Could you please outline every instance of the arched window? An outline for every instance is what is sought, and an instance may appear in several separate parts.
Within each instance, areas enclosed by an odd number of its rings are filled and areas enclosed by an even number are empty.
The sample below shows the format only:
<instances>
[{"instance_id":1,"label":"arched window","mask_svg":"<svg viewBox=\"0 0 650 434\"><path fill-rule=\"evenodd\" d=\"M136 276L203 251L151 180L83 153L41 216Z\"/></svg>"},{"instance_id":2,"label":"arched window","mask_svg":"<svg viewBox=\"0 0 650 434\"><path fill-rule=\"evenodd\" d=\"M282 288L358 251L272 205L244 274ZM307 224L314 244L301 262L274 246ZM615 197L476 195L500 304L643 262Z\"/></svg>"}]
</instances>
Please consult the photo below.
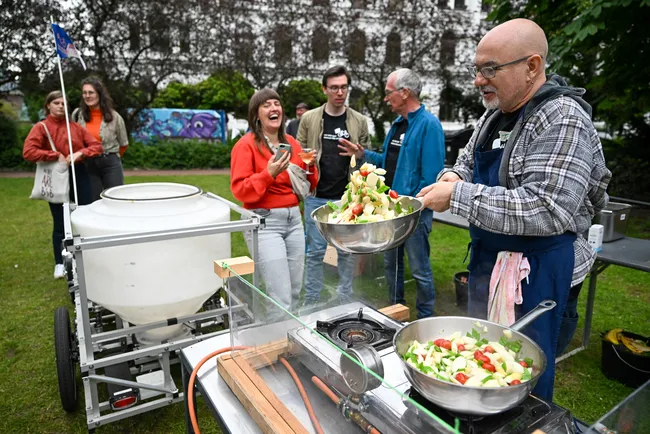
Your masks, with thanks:
<instances>
[{"instance_id":1,"label":"arched window","mask_svg":"<svg viewBox=\"0 0 650 434\"><path fill-rule=\"evenodd\" d=\"M365 34L361 29L356 29L349 35L348 50L348 58L350 63L357 64L364 63L366 54L366 47L367 43Z\"/></svg>"},{"instance_id":2,"label":"arched window","mask_svg":"<svg viewBox=\"0 0 650 434\"><path fill-rule=\"evenodd\" d=\"M292 57L292 48L291 29L289 26L279 25L274 33L274 58L277 63L285 63L291 61Z\"/></svg>"},{"instance_id":3,"label":"arched window","mask_svg":"<svg viewBox=\"0 0 650 434\"><path fill-rule=\"evenodd\" d=\"M442 35L441 44L440 61L442 66L449 66L454 64L455 59L456 43L457 43L456 38L453 32L447 31Z\"/></svg>"},{"instance_id":4,"label":"arched window","mask_svg":"<svg viewBox=\"0 0 650 434\"><path fill-rule=\"evenodd\" d=\"M386 48L385 63L388 65L395 66L400 65L401 61L401 38L399 34L395 32L391 32L387 37Z\"/></svg>"},{"instance_id":5,"label":"arched window","mask_svg":"<svg viewBox=\"0 0 650 434\"><path fill-rule=\"evenodd\" d=\"M327 31L324 27L319 26L315 30L312 37L312 51L313 61L320 61L325 62L329 61L330 50L329 45L329 35Z\"/></svg>"}]
</instances>

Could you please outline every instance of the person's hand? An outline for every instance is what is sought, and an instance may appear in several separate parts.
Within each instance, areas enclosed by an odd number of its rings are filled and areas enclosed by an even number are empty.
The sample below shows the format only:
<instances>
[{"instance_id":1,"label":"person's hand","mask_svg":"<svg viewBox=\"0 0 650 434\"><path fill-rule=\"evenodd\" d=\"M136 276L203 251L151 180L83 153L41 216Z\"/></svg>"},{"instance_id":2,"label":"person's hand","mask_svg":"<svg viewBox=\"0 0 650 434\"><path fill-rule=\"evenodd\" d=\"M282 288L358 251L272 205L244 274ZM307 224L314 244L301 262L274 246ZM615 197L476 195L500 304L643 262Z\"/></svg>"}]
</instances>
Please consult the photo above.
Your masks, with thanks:
<instances>
[{"instance_id":1,"label":"person's hand","mask_svg":"<svg viewBox=\"0 0 650 434\"><path fill-rule=\"evenodd\" d=\"M290 159L290 152L283 152L284 156L283 154L276 162L275 160L275 156L271 157L267 166L267 170L272 177L275 178L281 173L287 169L289 165Z\"/></svg>"},{"instance_id":2,"label":"person's hand","mask_svg":"<svg viewBox=\"0 0 650 434\"><path fill-rule=\"evenodd\" d=\"M67 156L65 161L69 164L73 164L73 161L79 161L82 157L83 156L82 152L78 151L71 156L73 157L71 160L70 156Z\"/></svg>"},{"instance_id":3,"label":"person's hand","mask_svg":"<svg viewBox=\"0 0 650 434\"><path fill-rule=\"evenodd\" d=\"M456 182L461 180L461 179L458 174L452 171L448 171L442 175L438 181L439 182Z\"/></svg>"},{"instance_id":4,"label":"person's hand","mask_svg":"<svg viewBox=\"0 0 650 434\"><path fill-rule=\"evenodd\" d=\"M364 154L364 150L362 146L358 144L353 143L348 140L341 138L339 142L338 148L342 151L338 155L345 156L352 156L354 155L356 159L361 159Z\"/></svg>"},{"instance_id":5,"label":"person's hand","mask_svg":"<svg viewBox=\"0 0 650 434\"><path fill-rule=\"evenodd\" d=\"M455 184L454 182L439 182L424 188L417 196L422 198L425 207L427 207L437 212L443 212L450 208L451 195Z\"/></svg>"},{"instance_id":6,"label":"person's hand","mask_svg":"<svg viewBox=\"0 0 650 434\"><path fill-rule=\"evenodd\" d=\"M58 162L65 163L67 163L67 160L65 156L61 153L59 153L58 156Z\"/></svg>"}]
</instances>

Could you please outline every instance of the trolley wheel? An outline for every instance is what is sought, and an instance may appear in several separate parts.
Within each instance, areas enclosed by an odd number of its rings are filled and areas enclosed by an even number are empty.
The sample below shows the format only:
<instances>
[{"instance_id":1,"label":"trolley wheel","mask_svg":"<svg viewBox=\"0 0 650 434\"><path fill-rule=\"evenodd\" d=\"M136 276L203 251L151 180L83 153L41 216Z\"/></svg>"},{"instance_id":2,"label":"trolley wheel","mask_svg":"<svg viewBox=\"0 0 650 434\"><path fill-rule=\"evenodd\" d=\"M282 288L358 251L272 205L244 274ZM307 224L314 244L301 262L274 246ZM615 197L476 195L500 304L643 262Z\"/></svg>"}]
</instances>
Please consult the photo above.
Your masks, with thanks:
<instances>
[{"instance_id":1,"label":"trolley wheel","mask_svg":"<svg viewBox=\"0 0 650 434\"><path fill-rule=\"evenodd\" d=\"M76 411L78 400L76 380L76 364L73 355L72 343L73 343L70 325L70 319L67 307L59 307L55 312L54 325L55 343L56 365L57 370L59 391L62 407L67 412L72 412Z\"/></svg>"}]
</instances>

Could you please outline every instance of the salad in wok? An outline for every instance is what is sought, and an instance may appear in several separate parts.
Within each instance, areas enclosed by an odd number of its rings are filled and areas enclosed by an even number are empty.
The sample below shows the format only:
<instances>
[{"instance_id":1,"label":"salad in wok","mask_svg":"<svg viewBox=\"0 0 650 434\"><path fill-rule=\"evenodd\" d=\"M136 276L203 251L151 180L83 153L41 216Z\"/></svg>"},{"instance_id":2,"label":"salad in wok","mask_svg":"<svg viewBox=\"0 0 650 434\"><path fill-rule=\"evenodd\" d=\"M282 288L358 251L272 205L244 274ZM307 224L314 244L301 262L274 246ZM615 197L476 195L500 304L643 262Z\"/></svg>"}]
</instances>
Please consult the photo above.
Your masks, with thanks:
<instances>
[{"instance_id":1,"label":"salad in wok","mask_svg":"<svg viewBox=\"0 0 650 434\"><path fill-rule=\"evenodd\" d=\"M356 224L384 221L409 214L414 211L412 205L402 206L399 201L399 195L384 183L385 170L365 162L359 169L353 172L341 200L340 206L329 200L328 205L332 211L328 216L327 223L343 223Z\"/></svg>"},{"instance_id":2,"label":"salad in wok","mask_svg":"<svg viewBox=\"0 0 650 434\"><path fill-rule=\"evenodd\" d=\"M461 385L477 387L504 387L517 385L528 381L532 378L534 361L529 358L522 358L517 355L521 349L521 342L517 340L510 340L512 336L510 330L504 330L504 335L498 342L485 340L478 331L474 329L464 337L459 331L449 336L424 343L414 341L402 357L407 363L422 372L439 380Z\"/></svg>"}]
</instances>

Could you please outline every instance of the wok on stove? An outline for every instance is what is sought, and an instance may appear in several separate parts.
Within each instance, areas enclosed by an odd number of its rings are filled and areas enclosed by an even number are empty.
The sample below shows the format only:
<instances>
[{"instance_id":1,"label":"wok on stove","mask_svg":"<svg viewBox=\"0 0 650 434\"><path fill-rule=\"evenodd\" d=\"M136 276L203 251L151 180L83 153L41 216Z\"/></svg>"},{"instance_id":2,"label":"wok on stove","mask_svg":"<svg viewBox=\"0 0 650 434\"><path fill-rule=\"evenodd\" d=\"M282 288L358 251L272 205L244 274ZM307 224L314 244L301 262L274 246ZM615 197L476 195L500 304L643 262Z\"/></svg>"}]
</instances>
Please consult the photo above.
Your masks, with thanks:
<instances>
[{"instance_id":1,"label":"wok on stove","mask_svg":"<svg viewBox=\"0 0 650 434\"><path fill-rule=\"evenodd\" d=\"M405 373L411 384L423 397L453 413L476 416L486 416L500 413L518 405L528 397L546 367L546 356L539 346L530 338L519 331L543 313L556 307L555 301L545 300L509 328L489 321L467 317L440 317L420 319L410 323L396 333L393 340L393 345L403 365ZM471 331L477 321L488 328L488 332L481 335L490 341L498 341L503 335L503 330L511 330L513 340L520 340L522 345L519 355L522 359L528 357L534 360L532 379L518 385L503 387L475 387L460 385L439 380L422 372L405 362L402 357L408 350L413 341L426 342L460 331L464 335Z\"/></svg>"}]
</instances>

